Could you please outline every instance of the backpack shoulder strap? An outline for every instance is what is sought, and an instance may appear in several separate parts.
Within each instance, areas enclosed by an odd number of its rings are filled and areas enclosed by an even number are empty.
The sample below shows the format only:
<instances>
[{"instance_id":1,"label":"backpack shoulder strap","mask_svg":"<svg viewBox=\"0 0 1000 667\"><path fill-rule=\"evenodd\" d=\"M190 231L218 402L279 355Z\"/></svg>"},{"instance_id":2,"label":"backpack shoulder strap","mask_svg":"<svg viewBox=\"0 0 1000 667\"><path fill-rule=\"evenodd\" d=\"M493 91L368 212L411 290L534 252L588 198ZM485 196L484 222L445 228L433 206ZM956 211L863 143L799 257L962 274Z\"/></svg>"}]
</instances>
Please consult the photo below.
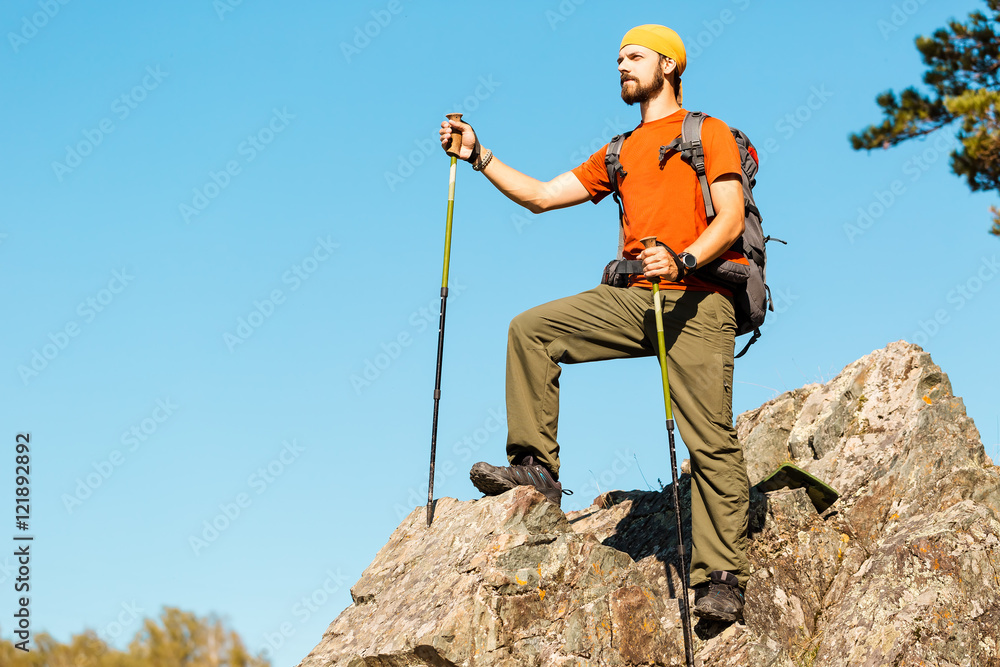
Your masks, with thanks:
<instances>
[{"instance_id":1,"label":"backpack shoulder strap","mask_svg":"<svg viewBox=\"0 0 1000 667\"><path fill-rule=\"evenodd\" d=\"M627 174L620 162L621 149L624 142L631 134L631 131L616 135L609 142L605 158L605 162L613 194L619 195L618 181L619 177L624 178Z\"/></svg>"},{"instance_id":2,"label":"backpack shoulder strap","mask_svg":"<svg viewBox=\"0 0 1000 667\"><path fill-rule=\"evenodd\" d=\"M702 112L688 112L682 122L682 128L681 135L669 144L660 148L660 160L664 160L669 152L675 151L679 152L684 160L690 164L695 171L701 187L708 221L712 221L716 214L707 177L704 149L701 138L701 129L704 121L708 116Z\"/></svg>"},{"instance_id":3,"label":"backpack shoulder strap","mask_svg":"<svg viewBox=\"0 0 1000 667\"><path fill-rule=\"evenodd\" d=\"M702 126L707 116L702 112L692 112L687 114L682 124L682 149L689 157L690 163L695 170L701 186L707 217L710 222L716 215L707 178L704 149L702 144L701 135Z\"/></svg>"},{"instance_id":4,"label":"backpack shoulder strap","mask_svg":"<svg viewBox=\"0 0 1000 667\"><path fill-rule=\"evenodd\" d=\"M633 133L629 131L615 136L610 141L606 152L605 161L613 198L619 208L619 237L618 258L622 259L624 250L624 211L619 188L619 180L624 178L627 174L620 162L621 149L625 139Z\"/></svg>"}]
</instances>

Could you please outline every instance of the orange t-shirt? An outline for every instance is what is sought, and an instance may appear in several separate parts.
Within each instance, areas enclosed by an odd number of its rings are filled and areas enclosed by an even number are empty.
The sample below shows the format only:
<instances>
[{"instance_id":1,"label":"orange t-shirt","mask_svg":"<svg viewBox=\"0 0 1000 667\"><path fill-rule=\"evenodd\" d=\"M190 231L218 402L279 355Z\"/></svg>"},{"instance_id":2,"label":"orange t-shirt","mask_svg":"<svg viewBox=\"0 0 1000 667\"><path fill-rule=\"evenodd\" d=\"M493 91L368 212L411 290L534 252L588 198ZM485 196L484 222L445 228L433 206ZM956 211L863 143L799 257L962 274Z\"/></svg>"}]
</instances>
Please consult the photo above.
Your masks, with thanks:
<instances>
[{"instance_id":1,"label":"orange t-shirt","mask_svg":"<svg viewBox=\"0 0 1000 667\"><path fill-rule=\"evenodd\" d=\"M639 125L623 143L620 161L627 175L620 180L620 190L624 209L625 259L636 259L643 248L640 238L655 236L679 254L698 238L708 226L702 191L695 170L675 151L670 153L664 163L659 162L660 147L668 144L680 135L685 110L681 109L667 117ZM722 174L742 174L741 160L738 147L727 125L717 118L707 117L703 125L701 135L705 156L707 178L710 184ZM594 203L598 203L612 191L605 163L606 144L580 166L572 170L590 194ZM677 283L662 280L661 288L720 292L730 297L729 290L692 275ZM630 277L630 284L652 289L651 283L640 275ZM727 250L721 257L747 263L741 253Z\"/></svg>"}]
</instances>

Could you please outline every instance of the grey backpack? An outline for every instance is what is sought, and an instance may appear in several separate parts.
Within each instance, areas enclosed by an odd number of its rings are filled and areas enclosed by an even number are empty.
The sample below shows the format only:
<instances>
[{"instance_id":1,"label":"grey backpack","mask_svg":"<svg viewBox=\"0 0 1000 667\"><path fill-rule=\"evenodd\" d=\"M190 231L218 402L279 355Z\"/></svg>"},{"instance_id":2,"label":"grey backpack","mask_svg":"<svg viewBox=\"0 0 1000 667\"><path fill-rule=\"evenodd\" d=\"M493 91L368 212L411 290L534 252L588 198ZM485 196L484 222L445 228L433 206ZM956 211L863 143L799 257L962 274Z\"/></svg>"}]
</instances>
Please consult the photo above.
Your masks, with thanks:
<instances>
[{"instance_id":1,"label":"grey backpack","mask_svg":"<svg viewBox=\"0 0 1000 667\"><path fill-rule=\"evenodd\" d=\"M768 310L774 310L766 280L766 255L765 244L772 238L763 236L760 213L754 201L752 190L755 185L759 162L756 151L749 139L741 130L730 128L740 151L745 208L745 230L729 249L740 253L748 259L748 265L719 258L697 270L697 276L723 286L733 294L736 318L736 335L754 334L736 358L741 357L760 336L760 329ZM706 174L705 159L701 138L701 128L706 116L703 112L689 112L683 120L681 136L659 150L661 163L672 152L679 152L684 160L695 170L701 186L708 221L710 224L716 215ZM609 144L605 160L612 189L612 195L618 206L620 215L619 260L621 260L624 246L624 215L619 188L619 180L627 175L619 160L622 145L631 132L613 137ZM627 266L634 269L633 262L622 262L624 273ZM616 268L608 268L606 272L614 273ZM772 239L785 244L781 239Z\"/></svg>"}]
</instances>

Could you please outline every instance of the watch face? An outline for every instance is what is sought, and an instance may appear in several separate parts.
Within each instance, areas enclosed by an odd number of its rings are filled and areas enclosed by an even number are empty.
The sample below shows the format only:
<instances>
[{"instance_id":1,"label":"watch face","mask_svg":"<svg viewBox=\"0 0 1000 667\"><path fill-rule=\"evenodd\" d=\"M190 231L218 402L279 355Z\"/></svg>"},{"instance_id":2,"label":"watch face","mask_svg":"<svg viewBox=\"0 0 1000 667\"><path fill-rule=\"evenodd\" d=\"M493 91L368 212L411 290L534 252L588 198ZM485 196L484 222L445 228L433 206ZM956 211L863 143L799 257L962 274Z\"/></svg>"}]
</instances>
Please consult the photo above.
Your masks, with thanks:
<instances>
[{"instance_id":1,"label":"watch face","mask_svg":"<svg viewBox=\"0 0 1000 667\"><path fill-rule=\"evenodd\" d=\"M691 269L695 268L697 265L697 260L692 254L688 253L682 253L680 256L681 259L686 268Z\"/></svg>"}]
</instances>

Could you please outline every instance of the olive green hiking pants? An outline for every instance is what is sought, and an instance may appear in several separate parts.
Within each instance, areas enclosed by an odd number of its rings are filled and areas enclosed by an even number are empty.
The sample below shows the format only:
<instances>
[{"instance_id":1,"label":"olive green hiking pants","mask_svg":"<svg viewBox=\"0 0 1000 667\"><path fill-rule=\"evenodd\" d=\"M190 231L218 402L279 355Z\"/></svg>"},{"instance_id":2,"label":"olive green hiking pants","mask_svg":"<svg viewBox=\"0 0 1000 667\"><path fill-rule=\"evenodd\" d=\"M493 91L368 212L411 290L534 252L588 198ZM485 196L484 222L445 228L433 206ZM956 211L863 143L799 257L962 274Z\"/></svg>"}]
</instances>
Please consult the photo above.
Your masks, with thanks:
<instances>
[{"instance_id":1,"label":"olive green hiking pants","mask_svg":"<svg viewBox=\"0 0 1000 667\"><path fill-rule=\"evenodd\" d=\"M711 292L661 290L672 407L678 428L691 457L692 544L690 586L708 581L711 570L724 570L736 574L744 586L749 576L746 546L749 487L743 452L732 423L732 388L735 317L732 303L725 296ZM506 397L508 424L508 459L531 453L557 476L559 468L558 421L560 364L657 355L656 331L651 291L640 287L620 288L601 285L594 289L532 308L515 317L510 324L507 360ZM650 410L662 411L662 395L630 399L647 402Z\"/></svg>"}]
</instances>

